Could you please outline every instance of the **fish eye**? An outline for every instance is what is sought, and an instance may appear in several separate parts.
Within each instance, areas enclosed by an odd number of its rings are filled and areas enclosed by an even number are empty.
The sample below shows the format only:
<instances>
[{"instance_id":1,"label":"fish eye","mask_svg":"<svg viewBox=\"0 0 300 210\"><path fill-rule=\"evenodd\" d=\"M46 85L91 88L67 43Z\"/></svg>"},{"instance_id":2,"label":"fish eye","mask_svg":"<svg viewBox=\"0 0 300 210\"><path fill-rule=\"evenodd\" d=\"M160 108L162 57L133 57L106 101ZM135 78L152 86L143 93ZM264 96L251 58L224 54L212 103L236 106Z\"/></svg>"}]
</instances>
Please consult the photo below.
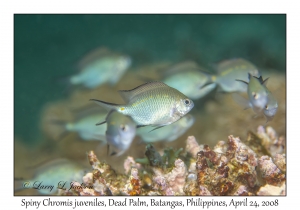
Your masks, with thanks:
<instances>
[{"instance_id":1,"label":"fish eye","mask_svg":"<svg viewBox=\"0 0 300 210\"><path fill-rule=\"evenodd\" d=\"M187 106L188 105L190 104L190 100L189 99L185 99L184 102Z\"/></svg>"},{"instance_id":2,"label":"fish eye","mask_svg":"<svg viewBox=\"0 0 300 210\"><path fill-rule=\"evenodd\" d=\"M120 127L122 131L126 131L127 130L127 126L122 124L121 123Z\"/></svg>"}]
</instances>

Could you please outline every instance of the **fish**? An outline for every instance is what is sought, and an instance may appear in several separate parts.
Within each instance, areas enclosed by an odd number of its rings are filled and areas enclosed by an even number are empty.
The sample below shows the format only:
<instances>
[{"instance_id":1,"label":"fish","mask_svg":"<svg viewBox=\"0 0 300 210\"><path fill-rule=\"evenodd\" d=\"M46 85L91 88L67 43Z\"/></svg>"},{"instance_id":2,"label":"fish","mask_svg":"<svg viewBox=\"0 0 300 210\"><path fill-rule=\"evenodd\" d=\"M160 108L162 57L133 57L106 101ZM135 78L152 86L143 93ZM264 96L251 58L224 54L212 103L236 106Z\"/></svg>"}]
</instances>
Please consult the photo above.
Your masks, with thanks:
<instances>
[{"instance_id":1,"label":"fish","mask_svg":"<svg viewBox=\"0 0 300 210\"><path fill-rule=\"evenodd\" d=\"M49 161L39 166L34 168L34 174L32 179L26 180L18 180L15 186L15 191L23 190L23 189L35 187L40 194L48 195L52 195L57 194L58 189L64 189L69 190L71 186L71 182L76 181L80 183L82 182L82 177L88 169L74 162L67 159L60 158Z\"/></svg>"},{"instance_id":2,"label":"fish","mask_svg":"<svg viewBox=\"0 0 300 210\"><path fill-rule=\"evenodd\" d=\"M263 114L264 110L265 109L268 102L268 92L264 84L263 85L264 82L261 76L259 78L251 75L252 74L248 74L249 80L248 84L246 81L238 80L236 81L244 83L247 85L248 105L249 106L245 108L250 108L250 106L257 115Z\"/></svg>"},{"instance_id":3,"label":"fish","mask_svg":"<svg viewBox=\"0 0 300 210\"><path fill-rule=\"evenodd\" d=\"M120 90L119 92L123 99L125 100L126 104L115 104L95 99L89 99L92 101L105 108L109 109L113 109L117 111L122 114L130 116L134 120L138 127L149 126L156 127L153 129L157 129L162 127L173 123L180 119L188 113L194 106L193 101L183 94L177 90L167 85L162 82L157 81L153 81L141 85L131 90Z\"/></svg>"},{"instance_id":4,"label":"fish","mask_svg":"<svg viewBox=\"0 0 300 210\"><path fill-rule=\"evenodd\" d=\"M78 64L79 72L73 75L68 78L68 82L72 85L81 85L89 89L93 89L103 84L107 83L111 85L115 85L120 79L126 71L130 66L132 62L131 58L128 56L110 52L109 50L97 49L102 53L92 52L90 56L83 61Z\"/></svg>"},{"instance_id":5,"label":"fish","mask_svg":"<svg viewBox=\"0 0 300 210\"><path fill-rule=\"evenodd\" d=\"M65 131L61 136L61 137L69 133L70 132L77 132L80 138L83 140L87 141L92 140L96 140L104 142L106 141L105 135L106 127L104 126L96 126L96 124L106 118L108 112L103 111L105 112L91 113L81 118L74 122L65 122L57 120L50 121L52 122L52 123L60 125L64 127Z\"/></svg>"},{"instance_id":6,"label":"fish","mask_svg":"<svg viewBox=\"0 0 300 210\"><path fill-rule=\"evenodd\" d=\"M161 141L171 142L177 139L182 135L194 124L195 120L195 118L190 114L188 114L184 116L184 117L172 124L164 127L156 131L151 132L152 127L144 127L137 130L137 134L143 141L147 143L151 143Z\"/></svg>"},{"instance_id":7,"label":"fish","mask_svg":"<svg viewBox=\"0 0 300 210\"><path fill-rule=\"evenodd\" d=\"M191 99L196 100L202 98L210 92L217 86L216 83L212 83L207 85L208 86L203 87L206 83L210 81L211 76L203 71L195 62L191 61L188 61L177 64L168 70L166 72L163 77L162 81L169 86L176 89Z\"/></svg>"},{"instance_id":8,"label":"fish","mask_svg":"<svg viewBox=\"0 0 300 210\"><path fill-rule=\"evenodd\" d=\"M265 107L263 112L266 119L266 123L273 120L274 117L277 111L278 107L278 103L276 99L272 93L266 88L268 96L268 101Z\"/></svg>"},{"instance_id":9,"label":"fish","mask_svg":"<svg viewBox=\"0 0 300 210\"><path fill-rule=\"evenodd\" d=\"M108 146L108 150L111 147L112 151L111 155L121 156L130 146L135 136L136 132L136 125L135 123L130 116L125 115L120 113L115 110L111 110L107 116L106 119L107 126L106 133L106 138Z\"/></svg>"},{"instance_id":10,"label":"fish","mask_svg":"<svg viewBox=\"0 0 300 210\"><path fill-rule=\"evenodd\" d=\"M216 67L218 73L212 76L207 85L214 83L218 85L218 91L221 92L225 92L229 93L236 92L247 92L247 85L244 84L237 81L238 80L240 80L248 82L248 75L249 73L254 76L259 77L260 73L255 65L250 62L246 60L241 58L236 58L238 59L231 59L220 62Z\"/></svg>"},{"instance_id":11,"label":"fish","mask_svg":"<svg viewBox=\"0 0 300 210\"><path fill-rule=\"evenodd\" d=\"M277 111L278 107L278 103L275 97L274 96L267 87L266 84L269 78L268 78L264 80L263 79L261 76L259 79L260 82L264 87L266 91L267 95L267 103L263 111L263 113L266 119L266 123L269 123L267 122L272 121Z\"/></svg>"}]
</instances>

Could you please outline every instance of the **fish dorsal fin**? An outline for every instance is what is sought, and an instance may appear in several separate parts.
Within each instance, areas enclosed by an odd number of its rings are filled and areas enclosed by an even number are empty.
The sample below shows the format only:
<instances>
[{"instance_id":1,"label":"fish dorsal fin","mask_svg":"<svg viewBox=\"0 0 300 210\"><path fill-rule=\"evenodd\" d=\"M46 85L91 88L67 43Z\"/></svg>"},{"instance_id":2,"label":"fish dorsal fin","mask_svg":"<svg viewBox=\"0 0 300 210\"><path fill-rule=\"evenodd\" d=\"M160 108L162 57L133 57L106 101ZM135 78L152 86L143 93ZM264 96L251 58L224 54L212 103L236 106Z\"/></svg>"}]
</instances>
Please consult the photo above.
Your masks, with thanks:
<instances>
[{"instance_id":1,"label":"fish dorsal fin","mask_svg":"<svg viewBox=\"0 0 300 210\"><path fill-rule=\"evenodd\" d=\"M260 82L261 85L262 83L263 85L264 81L262 77L261 75L260 77L252 76L255 78Z\"/></svg>"},{"instance_id":2,"label":"fish dorsal fin","mask_svg":"<svg viewBox=\"0 0 300 210\"><path fill-rule=\"evenodd\" d=\"M124 100L128 103L134 97L149 90L158 88L163 87L170 87L168 86L162 82L156 81L152 81L141 85L133 89L129 90L119 90L119 93Z\"/></svg>"},{"instance_id":3,"label":"fish dorsal fin","mask_svg":"<svg viewBox=\"0 0 300 210\"><path fill-rule=\"evenodd\" d=\"M264 79L262 83L265 87L267 84L267 80L268 82L269 77L267 78L265 80Z\"/></svg>"}]
</instances>

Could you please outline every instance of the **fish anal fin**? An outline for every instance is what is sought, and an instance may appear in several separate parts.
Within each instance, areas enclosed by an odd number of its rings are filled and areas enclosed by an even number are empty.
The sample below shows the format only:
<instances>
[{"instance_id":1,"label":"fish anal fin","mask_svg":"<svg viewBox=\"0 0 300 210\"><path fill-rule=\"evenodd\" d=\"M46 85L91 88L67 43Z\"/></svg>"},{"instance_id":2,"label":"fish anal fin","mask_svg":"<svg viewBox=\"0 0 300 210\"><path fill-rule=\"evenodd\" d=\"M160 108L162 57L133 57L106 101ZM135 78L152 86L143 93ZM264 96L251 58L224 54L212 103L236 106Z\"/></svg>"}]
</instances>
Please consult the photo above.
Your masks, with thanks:
<instances>
[{"instance_id":1,"label":"fish anal fin","mask_svg":"<svg viewBox=\"0 0 300 210\"><path fill-rule=\"evenodd\" d=\"M163 126L158 126L148 132L149 133L153 131L161 128L165 126L166 125L161 125Z\"/></svg>"}]
</instances>

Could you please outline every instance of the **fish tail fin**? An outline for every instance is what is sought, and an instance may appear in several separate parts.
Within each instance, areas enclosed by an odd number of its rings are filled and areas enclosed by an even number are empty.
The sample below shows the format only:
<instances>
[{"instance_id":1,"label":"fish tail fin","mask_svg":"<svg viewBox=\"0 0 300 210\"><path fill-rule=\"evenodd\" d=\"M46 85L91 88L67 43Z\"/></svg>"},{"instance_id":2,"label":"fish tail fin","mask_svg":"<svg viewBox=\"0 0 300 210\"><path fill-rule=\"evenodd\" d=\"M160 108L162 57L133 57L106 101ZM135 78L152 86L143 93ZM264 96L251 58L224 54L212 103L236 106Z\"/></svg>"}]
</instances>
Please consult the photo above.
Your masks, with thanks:
<instances>
[{"instance_id":1,"label":"fish tail fin","mask_svg":"<svg viewBox=\"0 0 300 210\"><path fill-rule=\"evenodd\" d=\"M200 70L200 72L204 74L206 76L207 80L203 85L199 87L201 89L213 84L217 84L216 82L217 76L213 74L211 74L207 72Z\"/></svg>"},{"instance_id":2,"label":"fish tail fin","mask_svg":"<svg viewBox=\"0 0 300 210\"><path fill-rule=\"evenodd\" d=\"M114 110L118 109L121 105L112 103L99 100L95 99L90 99L90 101L93 101L97 104L104 108L111 110L113 109Z\"/></svg>"},{"instance_id":3,"label":"fish tail fin","mask_svg":"<svg viewBox=\"0 0 300 210\"><path fill-rule=\"evenodd\" d=\"M71 76L67 75L69 76L62 76L53 78L53 83L58 84L62 86L66 86L65 87L62 91L63 94L69 94L73 89L73 87L70 78L71 80Z\"/></svg>"}]
</instances>

